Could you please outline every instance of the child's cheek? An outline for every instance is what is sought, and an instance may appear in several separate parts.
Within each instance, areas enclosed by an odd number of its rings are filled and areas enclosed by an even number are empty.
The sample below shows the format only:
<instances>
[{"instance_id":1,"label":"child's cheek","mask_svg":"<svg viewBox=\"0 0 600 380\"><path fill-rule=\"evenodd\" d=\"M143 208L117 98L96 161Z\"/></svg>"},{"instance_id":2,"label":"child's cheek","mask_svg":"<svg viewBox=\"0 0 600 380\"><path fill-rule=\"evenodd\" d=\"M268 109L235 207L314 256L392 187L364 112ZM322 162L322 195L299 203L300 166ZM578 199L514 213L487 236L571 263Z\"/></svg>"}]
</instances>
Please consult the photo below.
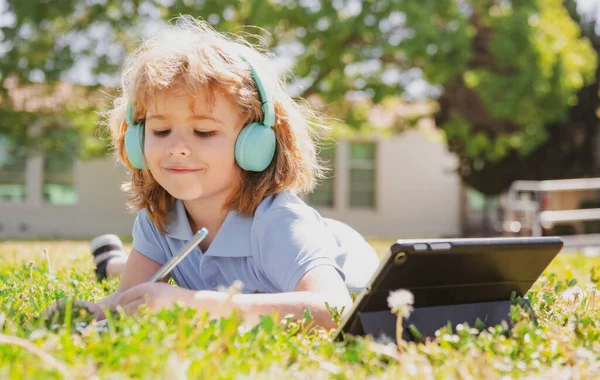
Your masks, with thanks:
<instances>
[{"instance_id":1,"label":"child's cheek","mask_svg":"<svg viewBox=\"0 0 600 380\"><path fill-rule=\"evenodd\" d=\"M159 156L161 152L160 142L157 137L153 136L146 136L144 146L144 154L148 160L148 158L150 158Z\"/></svg>"},{"instance_id":2,"label":"child's cheek","mask_svg":"<svg viewBox=\"0 0 600 380\"><path fill-rule=\"evenodd\" d=\"M235 145L235 141L223 134L218 134L213 136L206 140L204 144L203 143L205 152L211 152L211 156L228 157L233 157L234 153Z\"/></svg>"}]
</instances>

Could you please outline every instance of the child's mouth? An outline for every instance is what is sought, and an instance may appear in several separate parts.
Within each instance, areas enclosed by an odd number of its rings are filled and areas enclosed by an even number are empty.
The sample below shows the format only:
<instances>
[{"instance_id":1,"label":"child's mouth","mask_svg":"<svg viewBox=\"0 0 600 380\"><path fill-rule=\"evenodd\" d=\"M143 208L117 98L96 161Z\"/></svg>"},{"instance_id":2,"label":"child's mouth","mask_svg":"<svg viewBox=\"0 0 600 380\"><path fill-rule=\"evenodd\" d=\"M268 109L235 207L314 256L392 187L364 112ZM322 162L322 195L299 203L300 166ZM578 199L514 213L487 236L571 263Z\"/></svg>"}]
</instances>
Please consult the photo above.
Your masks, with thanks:
<instances>
[{"instance_id":1,"label":"child's mouth","mask_svg":"<svg viewBox=\"0 0 600 380\"><path fill-rule=\"evenodd\" d=\"M177 174L184 174L196 172L200 170L201 169L192 169L169 168L165 169L170 173Z\"/></svg>"}]
</instances>

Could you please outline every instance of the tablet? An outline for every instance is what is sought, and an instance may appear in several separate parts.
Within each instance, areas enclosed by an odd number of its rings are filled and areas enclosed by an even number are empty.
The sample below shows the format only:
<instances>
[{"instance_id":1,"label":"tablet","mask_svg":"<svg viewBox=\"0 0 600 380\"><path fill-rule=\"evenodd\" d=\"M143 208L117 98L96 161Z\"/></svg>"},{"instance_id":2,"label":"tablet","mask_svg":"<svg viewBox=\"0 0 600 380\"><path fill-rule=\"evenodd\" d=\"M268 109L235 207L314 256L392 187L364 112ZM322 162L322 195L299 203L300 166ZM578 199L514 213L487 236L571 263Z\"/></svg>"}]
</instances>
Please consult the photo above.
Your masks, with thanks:
<instances>
[{"instance_id":1,"label":"tablet","mask_svg":"<svg viewBox=\"0 0 600 380\"><path fill-rule=\"evenodd\" d=\"M519 296L524 297L532 285L563 247L563 241L558 237L518 237L514 238L479 238L400 240L393 244L363 292L359 294L350 311L346 313L334 335L337 340L345 334L358 335L373 335L376 339L386 334L390 339L395 337L396 316L390 312L387 301L390 292L399 289L407 289L414 294L413 313L403 324L416 326L423 337L432 337L437 329L449 323L454 326L466 322L473 326L478 318L487 325L494 325L508 318L511 296L514 292ZM405 340L414 340L408 329L404 329L403 336Z\"/></svg>"}]
</instances>

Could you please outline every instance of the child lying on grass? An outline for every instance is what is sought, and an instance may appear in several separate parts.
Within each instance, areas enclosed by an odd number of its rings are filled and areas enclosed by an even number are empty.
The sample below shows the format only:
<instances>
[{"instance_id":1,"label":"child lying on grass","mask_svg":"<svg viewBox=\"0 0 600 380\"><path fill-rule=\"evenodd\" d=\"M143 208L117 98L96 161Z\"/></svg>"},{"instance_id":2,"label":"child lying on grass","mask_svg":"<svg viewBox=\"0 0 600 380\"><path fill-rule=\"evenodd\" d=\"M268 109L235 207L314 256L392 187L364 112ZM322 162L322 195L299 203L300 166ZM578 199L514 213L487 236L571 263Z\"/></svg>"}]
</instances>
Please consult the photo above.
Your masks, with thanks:
<instances>
[{"instance_id":1,"label":"child lying on grass","mask_svg":"<svg viewBox=\"0 0 600 380\"><path fill-rule=\"evenodd\" d=\"M299 198L298 193L310 191L322 170L317 161L313 137L316 115L307 107L291 100L267 59L250 46L214 31L204 22L184 17L181 22L160 35L143 43L124 67L122 93L108 114L113 145L121 162L131 170L130 178L123 188L128 193L130 206L139 210L133 228L133 241L117 291L96 304L84 302L100 320L106 310L121 306L126 313L135 313L142 304L153 310L174 306L175 301L218 315L229 315L235 308L250 324L264 314L290 315L301 318L306 308L310 309L315 323L326 328L335 327L325 302L339 309L351 305L350 291L363 287L376 269L379 261L373 250L357 232L338 222L327 221ZM146 281L202 227L209 229L208 237L170 273L178 286ZM115 246L99 254L96 261L102 277L115 256ZM216 291L219 286L229 287L235 280L243 283L242 293L229 298L227 293Z\"/></svg>"}]
</instances>

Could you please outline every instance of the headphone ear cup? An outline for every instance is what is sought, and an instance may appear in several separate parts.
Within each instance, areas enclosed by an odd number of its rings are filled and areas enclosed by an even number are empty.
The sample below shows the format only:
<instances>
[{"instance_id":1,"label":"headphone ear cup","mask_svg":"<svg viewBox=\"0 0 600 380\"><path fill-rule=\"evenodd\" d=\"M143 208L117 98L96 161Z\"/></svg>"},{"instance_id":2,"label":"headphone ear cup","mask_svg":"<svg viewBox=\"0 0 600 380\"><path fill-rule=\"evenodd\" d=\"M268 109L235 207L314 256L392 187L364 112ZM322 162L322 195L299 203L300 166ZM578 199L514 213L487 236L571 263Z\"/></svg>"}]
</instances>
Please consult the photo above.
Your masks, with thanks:
<instances>
[{"instance_id":1,"label":"headphone ear cup","mask_svg":"<svg viewBox=\"0 0 600 380\"><path fill-rule=\"evenodd\" d=\"M126 132L125 137L125 146L126 154L130 162L134 168L139 169L144 169L144 156L143 152L144 134L144 127L140 124L134 124L130 125Z\"/></svg>"},{"instance_id":2,"label":"headphone ear cup","mask_svg":"<svg viewBox=\"0 0 600 380\"><path fill-rule=\"evenodd\" d=\"M235 150L235 157L237 163L243 170L260 172L266 169L272 161L275 152L276 140L274 131L270 128L260 123L251 123L243 128L236 141Z\"/></svg>"}]
</instances>

